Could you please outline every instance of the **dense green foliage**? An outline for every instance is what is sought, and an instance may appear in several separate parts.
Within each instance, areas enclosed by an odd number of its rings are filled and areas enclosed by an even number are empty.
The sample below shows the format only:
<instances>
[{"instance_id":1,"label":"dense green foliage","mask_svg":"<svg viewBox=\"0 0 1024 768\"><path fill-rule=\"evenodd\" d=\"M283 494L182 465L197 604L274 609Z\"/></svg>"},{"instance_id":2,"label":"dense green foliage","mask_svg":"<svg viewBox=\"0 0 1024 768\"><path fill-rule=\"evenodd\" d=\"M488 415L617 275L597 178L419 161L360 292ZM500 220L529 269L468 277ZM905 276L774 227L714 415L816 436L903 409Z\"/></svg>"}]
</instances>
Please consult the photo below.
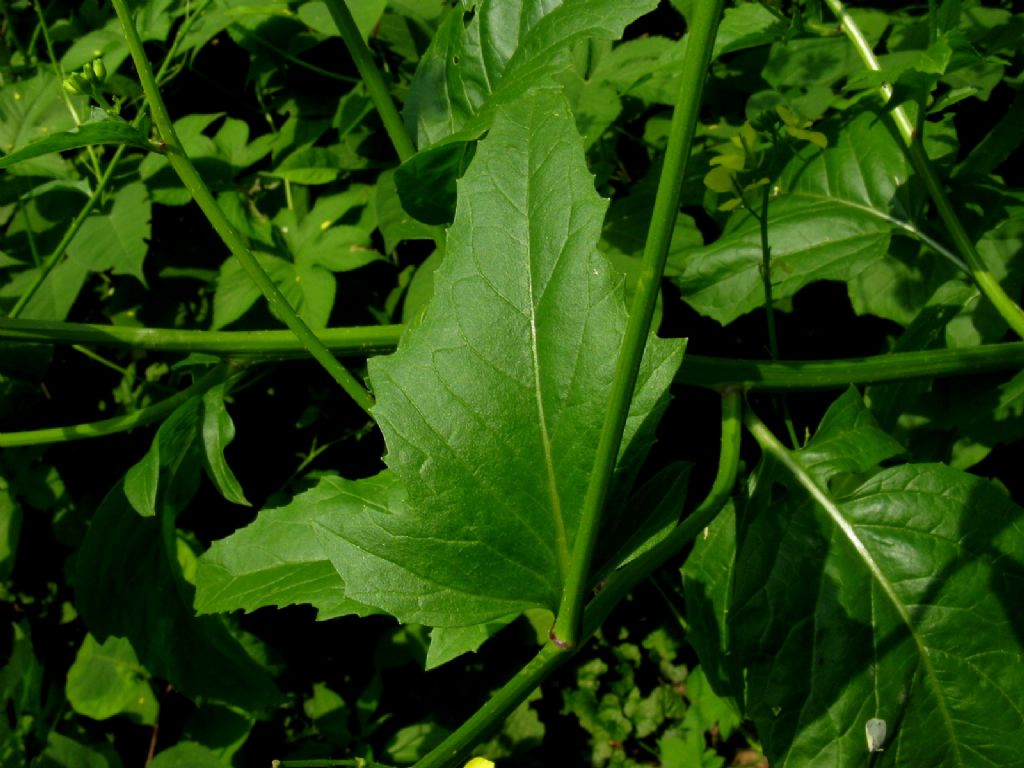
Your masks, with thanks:
<instances>
[{"instance_id":1,"label":"dense green foliage","mask_svg":"<svg viewBox=\"0 0 1024 768\"><path fill-rule=\"evenodd\" d=\"M13 0L0 11L0 764L56 767L309 765L460 766L474 753L508 766L1024 766L1024 489L1020 475L1024 429L1024 198L1020 181L1024 15L1009 1L947 0L847 8L833 0L700 2L693 0L113 0Z\"/></svg>"}]
</instances>

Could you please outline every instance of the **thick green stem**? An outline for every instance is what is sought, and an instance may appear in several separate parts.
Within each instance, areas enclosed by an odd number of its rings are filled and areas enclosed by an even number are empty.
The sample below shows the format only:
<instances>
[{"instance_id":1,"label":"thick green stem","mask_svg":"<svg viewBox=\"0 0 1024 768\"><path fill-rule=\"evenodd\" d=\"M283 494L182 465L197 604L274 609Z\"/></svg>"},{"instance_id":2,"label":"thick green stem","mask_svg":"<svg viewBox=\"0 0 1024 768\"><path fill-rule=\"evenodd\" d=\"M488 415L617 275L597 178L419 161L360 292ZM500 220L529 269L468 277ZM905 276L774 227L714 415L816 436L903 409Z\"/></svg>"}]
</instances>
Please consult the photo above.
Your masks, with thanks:
<instances>
[{"instance_id":1,"label":"thick green stem","mask_svg":"<svg viewBox=\"0 0 1024 768\"><path fill-rule=\"evenodd\" d=\"M415 154L415 149L391 97L388 87L374 62L373 56L356 25L351 13L344 0L324 0L326 5L362 79L368 93L380 116L386 131L401 161L404 162Z\"/></svg>"},{"instance_id":2,"label":"thick green stem","mask_svg":"<svg viewBox=\"0 0 1024 768\"><path fill-rule=\"evenodd\" d=\"M218 234L266 298L272 310L302 342L309 352L364 411L369 413L373 405L373 399L362 385L330 352L296 312L250 251L241 236L230 223L182 147L163 101L130 13L124 0L113 0L113 5L123 28L129 50L136 67L155 125L166 146L168 161Z\"/></svg>"},{"instance_id":3,"label":"thick green stem","mask_svg":"<svg viewBox=\"0 0 1024 768\"><path fill-rule=\"evenodd\" d=\"M918 351L829 361L776 362L708 357L688 353L675 382L716 390L736 388L746 391L802 391L843 388L852 384L874 384L912 379L970 375L1024 368L1024 341L965 348ZM0 341L31 342L46 344L77 344L169 352L203 353L246 360L275 360L305 357L308 353L290 331L192 331L79 324L44 321L0 319ZM326 329L320 333L322 342L336 355L359 357L387 353L395 348L405 326L391 325Z\"/></svg>"},{"instance_id":4,"label":"thick green stem","mask_svg":"<svg viewBox=\"0 0 1024 768\"><path fill-rule=\"evenodd\" d=\"M738 390L730 390L722 395L722 429L720 458L717 476L709 493L702 503L662 541L609 576L602 590L587 605L583 618L579 643L572 648L562 649L553 644L545 644L533 659L475 713L437 747L415 764L414 768L452 768L469 757L473 748L493 726L510 715L544 680L573 657L580 648L598 629L617 604L654 571L675 556L705 528L725 505L735 484L739 463L742 397Z\"/></svg>"},{"instance_id":5,"label":"thick green stem","mask_svg":"<svg viewBox=\"0 0 1024 768\"><path fill-rule=\"evenodd\" d=\"M903 107L897 106L890 110L894 121L905 144L913 167L924 183L939 215L960 255L966 263L973 278L981 291L1018 336L1024 339L1024 310L1008 296L982 260L958 216L924 148L917 131ZM829 7L840 21L842 28L855 47L866 67L874 71L880 71L880 66L868 42L840 0L826 0ZM880 90L886 103L893 97L892 85L884 84Z\"/></svg>"},{"instance_id":6,"label":"thick green stem","mask_svg":"<svg viewBox=\"0 0 1024 768\"><path fill-rule=\"evenodd\" d=\"M220 383L237 371L237 365L225 362L213 368L188 388L152 405L131 413L103 420L75 425L9 433L0 433L0 448L4 448L67 442L110 435L126 431L163 420L185 401L204 392Z\"/></svg>"},{"instance_id":7,"label":"thick green stem","mask_svg":"<svg viewBox=\"0 0 1024 768\"><path fill-rule=\"evenodd\" d=\"M123 326L69 323L38 320L0 320L0 341L38 342L48 344L78 344L168 352L203 353L236 358L274 360L307 357L309 351L291 331L219 331L160 329ZM321 341L336 355L361 357L393 351L404 329L402 325L327 328L320 332Z\"/></svg>"},{"instance_id":8,"label":"thick green stem","mask_svg":"<svg viewBox=\"0 0 1024 768\"><path fill-rule=\"evenodd\" d=\"M573 646L578 640L584 599L589 587L591 563L600 527L603 510L613 474L645 346L651 330L651 324L676 216L681 187L698 117L702 93L724 0L710 0L694 4L692 16L688 19L687 46L681 70L679 90L640 272L616 368L616 372L574 543L570 564L552 636L553 641L563 646Z\"/></svg>"}]
</instances>

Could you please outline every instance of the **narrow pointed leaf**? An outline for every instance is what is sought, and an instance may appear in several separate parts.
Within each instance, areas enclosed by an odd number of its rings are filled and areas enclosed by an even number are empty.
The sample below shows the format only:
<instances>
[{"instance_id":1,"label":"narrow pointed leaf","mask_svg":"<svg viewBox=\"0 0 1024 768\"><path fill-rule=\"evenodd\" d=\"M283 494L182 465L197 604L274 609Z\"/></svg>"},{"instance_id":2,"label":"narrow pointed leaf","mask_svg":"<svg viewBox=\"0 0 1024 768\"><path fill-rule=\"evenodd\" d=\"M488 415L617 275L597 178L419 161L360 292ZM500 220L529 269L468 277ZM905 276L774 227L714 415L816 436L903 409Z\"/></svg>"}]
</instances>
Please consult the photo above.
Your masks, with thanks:
<instances>
[{"instance_id":1,"label":"narrow pointed leaf","mask_svg":"<svg viewBox=\"0 0 1024 768\"><path fill-rule=\"evenodd\" d=\"M370 361L370 374L377 400L375 415L388 443L387 461L397 480L387 503L364 504L358 514L327 514L320 516L325 550L345 581L348 596L379 607L405 621L441 626L462 626L499 618L532 606L554 609L558 602L626 321L620 277L596 248L606 204L597 196L583 160L582 142L562 96L539 94L499 110L494 126L460 185L460 201L444 260L435 277L435 292L420 325L409 330L395 355ZM681 358L681 344L651 340L627 430L622 483L627 484L652 437L654 419Z\"/></svg>"},{"instance_id":2,"label":"narrow pointed leaf","mask_svg":"<svg viewBox=\"0 0 1024 768\"><path fill-rule=\"evenodd\" d=\"M120 120L104 120L99 122L85 123L72 130L50 134L0 158L0 169L6 168L17 163L52 153L99 144L115 144L132 146L152 150L153 148L146 135L128 123Z\"/></svg>"}]
</instances>

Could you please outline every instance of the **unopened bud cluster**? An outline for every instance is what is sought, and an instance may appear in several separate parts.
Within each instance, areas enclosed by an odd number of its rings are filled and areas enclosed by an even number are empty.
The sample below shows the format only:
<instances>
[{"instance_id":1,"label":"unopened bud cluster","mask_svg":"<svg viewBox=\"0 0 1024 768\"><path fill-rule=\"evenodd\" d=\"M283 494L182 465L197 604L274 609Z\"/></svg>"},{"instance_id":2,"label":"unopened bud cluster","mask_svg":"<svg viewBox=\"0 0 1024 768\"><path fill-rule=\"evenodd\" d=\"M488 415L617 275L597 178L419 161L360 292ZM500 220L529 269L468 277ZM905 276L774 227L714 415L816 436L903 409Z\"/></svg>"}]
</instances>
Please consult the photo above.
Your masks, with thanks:
<instances>
[{"instance_id":1,"label":"unopened bud cluster","mask_svg":"<svg viewBox=\"0 0 1024 768\"><path fill-rule=\"evenodd\" d=\"M82 67L80 71L72 73L64 79L63 86L66 91L72 94L92 95L96 87L103 84L107 76L106 68L101 58L97 58Z\"/></svg>"}]
</instances>

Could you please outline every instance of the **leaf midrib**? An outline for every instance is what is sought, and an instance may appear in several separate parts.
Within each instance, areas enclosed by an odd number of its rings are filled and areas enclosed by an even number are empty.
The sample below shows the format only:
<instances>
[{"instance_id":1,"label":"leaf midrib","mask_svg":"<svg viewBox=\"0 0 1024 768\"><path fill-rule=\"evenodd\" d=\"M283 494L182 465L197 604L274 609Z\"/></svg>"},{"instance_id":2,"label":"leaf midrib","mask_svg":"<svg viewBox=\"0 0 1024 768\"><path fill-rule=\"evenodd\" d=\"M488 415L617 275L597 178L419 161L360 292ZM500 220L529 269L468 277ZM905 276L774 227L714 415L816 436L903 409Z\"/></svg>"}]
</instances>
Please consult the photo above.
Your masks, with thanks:
<instances>
[{"instance_id":1,"label":"leaf midrib","mask_svg":"<svg viewBox=\"0 0 1024 768\"><path fill-rule=\"evenodd\" d=\"M850 523L846 520L838 506L811 475L799 458L790 453L789 458L795 467L798 481L822 507L868 569L874 579L889 599L914 642L928 683L935 697L941 717L953 747L958 765L963 765L959 743L955 738L956 731L946 699L941 688L937 683L937 676L925 643L913 622L908 611L896 592L895 588L886 576Z\"/></svg>"}]
</instances>

